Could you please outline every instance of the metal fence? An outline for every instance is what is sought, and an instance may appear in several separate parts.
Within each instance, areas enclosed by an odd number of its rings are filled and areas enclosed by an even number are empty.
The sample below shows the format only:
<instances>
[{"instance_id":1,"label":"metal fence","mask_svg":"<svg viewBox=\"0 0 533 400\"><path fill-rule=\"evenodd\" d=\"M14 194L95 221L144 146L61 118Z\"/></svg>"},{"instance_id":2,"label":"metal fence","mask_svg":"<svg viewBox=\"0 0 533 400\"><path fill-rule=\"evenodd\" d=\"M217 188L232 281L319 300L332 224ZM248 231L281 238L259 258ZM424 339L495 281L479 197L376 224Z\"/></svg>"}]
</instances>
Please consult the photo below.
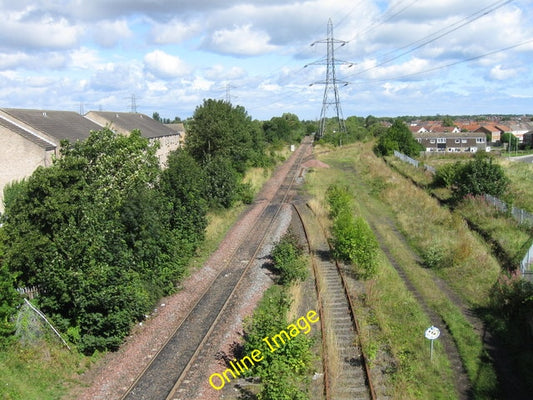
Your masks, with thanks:
<instances>
[{"instance_id":1,"label":"metal fence","mask_svg":"<svg viewBox=\"0 0 533 400\"><path fill-rule=\"evenodd\" d=\"M530 268L533 263L533 243L520 264L520 268L523 278L533 282L533 272ZM533 227L533 214L521 209L512 206L510 212L514 219L518 221L521 224ZM490 204L506 214L508 212L509 206L503 201L489 194L484 194L483 196L486 202ZM401 160L417 167L419 167L419 162L397 151L394 151L394 155ZM428 165L424 165L425 170L435 174L436 169Z\"/></svg>"},{"instance_id":2,"label":"metal fence","mask_svg":"<svg viewBox=\"0 0 533 400\"><path fill-rule=\"evenodd\" d=\"M428 171L434 175L436 174L436 169L433 167L429 165L424 165L425 170Z\"/></svg>"},{"instance_id":3,"label":"metal fence","mask_svg":"<svg viewBox=\"0 0 533 400\"><path fill-rule=\"evenodd\" d=\"M32 299L39 295L39 288L37 287L26 287L22 288L17 288L16 290L21 296L26 297L30 299Z\"/></svg>"},{"instance_id":4,"label":"metal fence","mask_svg":"<svg viewBox=\"0 0 533 400\"><path fill-rule=\"evenodd\" d=\"M533 261L533 244L532 244L520 264L520 269L523 277L528 280L533 281L533 270L532 272L530 268Z\"/></svg>"},{"instance_id":5,"label":"metal fence","mask_svg":"<svg viewBox=\"0 0 533 400\"><path fill-rule=\"evenodd\" d=\"M417 167L419 167L419 161L413 159L404 154L399 152L395 150L394 153L395 156L405 162L409 163L414 166Z\"/></svg>"},{"instance_id":6,"label":"metal fence","mask_svg":"<svg viewBox=\"0 0 533 400\"><path fill-rule=\"evenodd\" d=\"M512 216L521 224L533 226L533 214L521 209L517 208L513 206L510 211ZM509 212L509 207L506 203L499 199L493 196L484 193L484 197L487 202L497 208L503 212Z\"/></svg>"}]
</instances>

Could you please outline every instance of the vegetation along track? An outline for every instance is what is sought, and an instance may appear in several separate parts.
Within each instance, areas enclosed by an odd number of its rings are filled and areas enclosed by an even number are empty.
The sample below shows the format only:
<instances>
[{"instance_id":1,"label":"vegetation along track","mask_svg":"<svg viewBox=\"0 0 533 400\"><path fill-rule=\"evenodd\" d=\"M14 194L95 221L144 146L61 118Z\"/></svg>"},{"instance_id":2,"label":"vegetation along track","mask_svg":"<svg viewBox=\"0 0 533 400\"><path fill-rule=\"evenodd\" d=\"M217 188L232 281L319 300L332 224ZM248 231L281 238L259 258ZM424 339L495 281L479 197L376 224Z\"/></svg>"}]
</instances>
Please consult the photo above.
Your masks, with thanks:
<instances>
[{"instance_id":1,"label":"vegetation along track","mask_svg":"<svg viewBox=\"0 0 533 400\"><path fill-rule=\"evenodd\" d=\"M300 169L301 162L311 145L311 138L306 138L295 154L296 160L290 169L283 182L270 202L265 208L238 248L233 253L224 267L168 340L121 398L126 400L143 399L170 399L184 390L181 386L187 383L186 374L198 360L198 356L204 344L224 312L226 306L238 287L246 272L252 264L265 239L268 231L283 205L291 195L291 189Z\"/></svg>"},{"instance_id":2,"label":"vegetation along track","mask_svg":"<svg viewBox=\"0 0 533 400\"><path fill-rule=\"evenodd\" d=\"M347 399L377 399L366 359L357 340L359 329L355 314L355 310L348 291L342 271L336 262L332 261L330 253L331 249L323 231L318 225L318 221L307 207L300 205L293 205L302 224L312 257L313 271L315 276L322 330L325 395L326 399L342 400ZM308 225L313 223L317 225L312 232L322 232L311 244L308 234Z\"/></svg>"}]
</instances>

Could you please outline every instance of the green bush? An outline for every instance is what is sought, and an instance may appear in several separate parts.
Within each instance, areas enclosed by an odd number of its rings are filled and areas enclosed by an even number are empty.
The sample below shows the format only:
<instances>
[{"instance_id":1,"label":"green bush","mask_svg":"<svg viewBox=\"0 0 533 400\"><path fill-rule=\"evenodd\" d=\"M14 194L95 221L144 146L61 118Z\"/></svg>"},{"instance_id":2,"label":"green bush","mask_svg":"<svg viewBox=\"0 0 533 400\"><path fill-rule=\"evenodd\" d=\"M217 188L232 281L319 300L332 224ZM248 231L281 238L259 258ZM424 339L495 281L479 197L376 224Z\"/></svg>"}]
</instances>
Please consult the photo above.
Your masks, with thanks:
<instances>
[{"instance_id":1,"label":"green bush","mask_svg":"<svg viewBox=\"0 0 533 400\"><path fill-rule=\"evenodd\" d=\"M279 279L279 283L283 285L289 285L294 282L305 280L308 275L307 265L303 255L302 249L299 247L297 237L290 232L281 238L281 239L275 246L272 252L272 256L274 267L280 275Z\"/></svg>"},{"instance_id":2,"label":"green bush","mask_svg":"<svg viewBox=\"0 0 533 400\"><path fill-rule=\"evenodd\" d=\"M457 178L458 174L462 167L462 163L458 162L454 163L446 164L437 169L434 179L433 184L438 187L445 187L450 188L455 182Z\"/></svg>"},{"instance_id":3,"label":"green bush","mask_svg":"<svg viewBox=\"0 0 533 400\"><path fill-rule=\"evenodd\" d=\"M366 222L362 217L354 217L346 212L340 214L335 220L332 228L335 257L354 264L357 272L362 278L367 279L374 277L377 272L377 257L379 246L377 241L372 231Z\"/></svg>"},{"instance_id":4,"label":"green bush","mask_svg":"<svg viewBox=\"0 0 533 400\"><path fill-rule=\"evenodd\" d=\"M439 268L444 267L451 266L452 263L450 257L447 256L447 251L441 246L434 244L430 246L423 249L422 256L425 265L429 268Z\"/></svg>"},{"instance_id":5,"label":"green bush","mask_svg":"<svg viewBox=\"0 0 533 400\"><path fill-rule=\"evenodd\" d=\"M395 149L409 156L414 157L418 156L423 149L422 145L418 143L405 123L399 119L394 121L392 126L379 136L378 141L374 149L374 150L377 155L384 156L392 155Z\"/></svg>"},{"instance_id":6,"label":"green bush","mask_svg":"<svg viewBox=\"0 0 533 400\"><path fill-rule=\"evenodd\" d=\"M333 185L328 188L326 194L327 200L330 207L330 214L332 218L336 218L343 210L347 210L351 209L353 203L352 201L352 197L347 187L341 187L337 185Z\"/></svg>"},{"instance_id":7,"label":"green bush","mask_svg":"<svg viewBox=\"0 0 533 400\"><path fill-rule=\"evenodd\" d=\"M353 264L357 272L362 278L367 279L374 277L377 271L377 257L379 246L374 234L366 222L363 217L355 217L351 214L353 205L352 197L347 188L336 185L331 185L326 192L327 200L330 207L330 213L333 218L333 225L332 229L333 239L334 255L336 258Z\"/></svg>"},{"instance_id":8,"label":"green bush","mask_svg":"<svg viewBox=\"0 0 533 400\"><path fill-rule=\"evenodd\" d=\"M307 382L306 376L310 371L312 356L310 349L313 341L303 333L298 335L273 352L266 350L261 353L265 358L247 373L260 377L262 385L258 398L265 400L305 400L309 398L306 390ZM286 328L289 324L287 316L291 301L284 286L275 285L267 290L251 318L245 321L245 337L244 352L249 355L253 350L266 348L262 338L273 335Z\"/></svg>"},{"instance_id":9,"label":"green bush","mask_svg":"<svg viewBox=\"0 0 533 400\"><path fill-rule=\"evenodd\" d=\"M499 165L493 162L492 157L480 153L476 155L475 159L461 166L458 171L455 179L454 194L457 199L461 199L468 195L478 195L489 194L495 196L502 196L506 191L509 185L509 180L505 175L503 168Z\"/></svg>"},{"instance_id":10,"label":"green bush","mask_svg":"<svg viewBox=\"0 0 533 400\"><path fill-rule=\"evenodd\" d=\"M251 183L241 183L239 186L239 196L241 201L245 204L250 204L253 202L254 198L254 192L253 187Z\"/></svg>"}]
</instances>

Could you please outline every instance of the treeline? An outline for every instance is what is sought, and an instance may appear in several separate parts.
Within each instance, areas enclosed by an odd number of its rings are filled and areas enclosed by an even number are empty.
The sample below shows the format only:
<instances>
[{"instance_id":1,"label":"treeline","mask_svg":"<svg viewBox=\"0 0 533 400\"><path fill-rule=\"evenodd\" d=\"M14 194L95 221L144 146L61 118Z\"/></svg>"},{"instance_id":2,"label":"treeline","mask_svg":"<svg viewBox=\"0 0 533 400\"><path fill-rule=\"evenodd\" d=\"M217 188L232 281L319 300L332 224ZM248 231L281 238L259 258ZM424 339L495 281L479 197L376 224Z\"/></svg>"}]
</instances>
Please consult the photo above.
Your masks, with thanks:
<instances>
[{"instance_id":1,"label":"treeline","mask_svg":"<svg viewBox=\"0 0 533 400\"><path fill-rule=\"evenodd\" d=\"M293 136L306 134L298 120L290 130L280 132L268 124L251 120L244 108L221 101L206 100L195 112L187 127L186 147L170 154L166 169L160 169L155 147L136 130L128 136L118 135L107 129L92 133L86 141L73 143L63 142L60 155L49 168L40 167L27 179L10 185L5 191L5 213L2 217L3 226L0 230L0 338L4 344L13 338L13 317L21 300L15 287L39 287L38 305L82 352L90 354L96 350L115 350L135 322L143 319L160 297L172 293L183 276L190 259L204 239L208 210L229 207L240 201L251 202L253 197L250 186L242 184L243 175L249 166L273 166L274 160L267 150L271 141L294 140Z\"/></svg>"}]
</instances>

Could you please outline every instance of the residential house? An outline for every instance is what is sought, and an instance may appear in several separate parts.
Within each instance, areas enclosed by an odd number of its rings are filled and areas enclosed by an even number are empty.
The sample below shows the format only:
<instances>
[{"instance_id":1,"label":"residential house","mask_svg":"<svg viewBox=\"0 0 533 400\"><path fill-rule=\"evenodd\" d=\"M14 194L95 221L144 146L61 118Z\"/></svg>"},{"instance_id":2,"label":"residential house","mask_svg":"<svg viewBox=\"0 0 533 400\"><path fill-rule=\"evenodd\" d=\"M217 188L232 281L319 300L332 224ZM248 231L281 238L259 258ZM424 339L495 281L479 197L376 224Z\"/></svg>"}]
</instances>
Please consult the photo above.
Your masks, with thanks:
<instances>
[{"instance_id":1,"label":"residential house","mask_svg":"<svg viewBox=\"0 0 533 400\"><path fill-rule=\"evenodd\" d=\"M139 113L111 112L90 111L84 117L102 127L106 127L118 133L126 135L135 130L139 130L144 137L148 138L150 142L159 141L159 148L156 154L162 167L164 166L170 152L182 146L185 135L184 128L182 131L174 129L151 118L146 115Z\"/></svg>"},{"instance_id":2,"label":"residential house","mask_svg":"<svg viewBox=\"0 0 533 400\"><path fill-rule=\"evenodd\" d=\"M9 182L22 179L31 175L37 167L51 165L53 157L59 156L60 144L63 139L71 142L82 141L89 137L91 131L97 131L107 127L121 134L129 134L132 130L137 129L152 142L159 141L159 147L156 154L162 167L165 163L169 153L182 145L185 134L183 126L173 129L154 120L146 115L133 113L97 112L90 112L85 116L81 116L77 112L2 108L0 114L0 212L4 210L3 197L3 189Z\"/></svg>"},{"instance_id":3,"label":"residential house","mask_svg":"<svg viewBox=\"0 0 533 400\"><path fill-rule=\"evenodd\" d=\"M470 152L476 152L480 150L486 151L490 151L490 147L487 146L485 134L480 132L458 132L452 129L450 132L423 132L414 134L415 139L424 147L426 153L447 153Z\"/></svg>"},{"instance_id":4,"label":"residential house","mask_svg":"<svg viewBox=\"0 0 533 400\"><path fill-rule=\"evenodd\" d=\"M524 145L530 148L533 148L533 129L532 131L526 132L523 136L523 141Z\"/></svg>"},{"instance_id":5,"label":"residential house","mask_svg":"<svg viewBox=\"0 0 533 400\"><path fill-rule=\"evenodd\" d=\"M524 135L533 129L533 122L528 122L520 121L518 122L512 123L511 122L509 131L516 137L518 138L520 144L524 142Z\"/></svg>"},{"instance_id":6,"label":"residential house","mask_svg":"<svg viewBox=\"0 0 533 400\"><path fill-rule=\"evenodd\" d=\"M30 176L37 167L42 166L46 167L51 165L53 156L59 156L60 142L66 140L73 142L86 139L91 130L98 130L102 128L74 112L62 111L51 111L1 108L0 114L0 212L4 210L3 197L4 187L10 182Z\"/></svg>"},{"instance_id":7,"label":"residential house","mask_svg":"<svg viewBox=\"0 0 533 400\"><path fill-rule=\"evenodd\" d=\"M508 127L502 125L490 124L484 124L474 131L476 132L480 132L485 134L489 143L500 144L503 133L510 131Z\"/></svg>"}]
</instances>

